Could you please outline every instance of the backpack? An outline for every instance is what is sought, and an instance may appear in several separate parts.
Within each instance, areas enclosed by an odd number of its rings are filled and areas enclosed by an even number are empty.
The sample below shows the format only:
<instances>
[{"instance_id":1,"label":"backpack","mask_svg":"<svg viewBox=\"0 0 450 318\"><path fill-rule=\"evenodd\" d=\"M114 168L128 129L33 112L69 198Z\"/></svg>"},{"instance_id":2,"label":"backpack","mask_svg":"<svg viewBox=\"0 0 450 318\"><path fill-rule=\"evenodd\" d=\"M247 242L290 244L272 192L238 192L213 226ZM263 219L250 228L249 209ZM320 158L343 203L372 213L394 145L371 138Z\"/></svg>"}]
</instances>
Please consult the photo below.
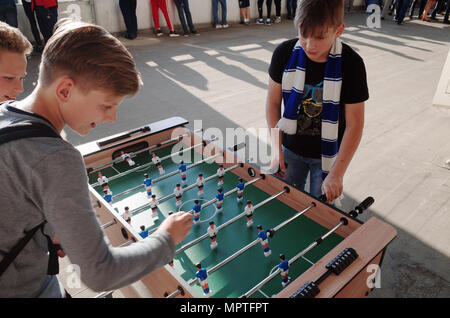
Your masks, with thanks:
<instances>
[{"instance_id":1,"label":"backpack","mask_svg":"<svg viewBox=\"0 0 450 318\"><path fill-rule=\"evenodd\" d=\"M45 221L25 233L25 236L21 239L16 244L0 263L0 277L32 238L36 232L40 229L43 235L46 236L49 250L49 261L47 273L49 275L55 275L59 273L59 267L57 251L61 249L60 244L54 244L51 238L44 234L43 229L47 221ZM0 145L15 140L24 138L43 137L49 137L60 138L62 137L58 134L46 124L30 121L25 121L19 123L13 124L0 128Z\"/></svg>"}]
</instances>

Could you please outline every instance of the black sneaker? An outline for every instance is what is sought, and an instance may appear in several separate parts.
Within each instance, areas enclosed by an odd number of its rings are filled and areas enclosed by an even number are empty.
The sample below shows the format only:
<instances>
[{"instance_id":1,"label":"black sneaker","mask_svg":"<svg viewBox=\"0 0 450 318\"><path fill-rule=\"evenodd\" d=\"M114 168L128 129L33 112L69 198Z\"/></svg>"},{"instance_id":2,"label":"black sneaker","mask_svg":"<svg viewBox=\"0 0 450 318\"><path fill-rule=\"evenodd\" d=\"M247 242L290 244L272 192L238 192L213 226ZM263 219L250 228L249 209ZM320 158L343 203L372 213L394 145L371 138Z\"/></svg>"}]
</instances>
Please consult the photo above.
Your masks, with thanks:
<instances>
[{"instance_id":1,"label":"black sneaker","mask_svg":"<svg viewBox=\"0 0 450 318\"><path fill-rule=\"evenodd\" d=\"M177 37L180 35L178 34L174 31L170 31L169 36L172 37Z\"/></svg>"},{"instance_id":2,"label":"black sneaker","mask_svg":"<svg viewBox=\"0 0 450 318\"><path fill-rule=\"evenodd\" d=\"M158 36L158 37L163 35L162 31L159 29L157 30L156 31L156 36Z\"/></svg>"},{"instance_id":3,"label":"black sneaker","mask_svg":"<svg viewBox=\"0 0 450 318\"><path fill-rule=\"evenodd\" d=\"M200 35L196 30L192 31L191 30L191 34L193 34L197 36Z\"/></svg>"}]
</instances>

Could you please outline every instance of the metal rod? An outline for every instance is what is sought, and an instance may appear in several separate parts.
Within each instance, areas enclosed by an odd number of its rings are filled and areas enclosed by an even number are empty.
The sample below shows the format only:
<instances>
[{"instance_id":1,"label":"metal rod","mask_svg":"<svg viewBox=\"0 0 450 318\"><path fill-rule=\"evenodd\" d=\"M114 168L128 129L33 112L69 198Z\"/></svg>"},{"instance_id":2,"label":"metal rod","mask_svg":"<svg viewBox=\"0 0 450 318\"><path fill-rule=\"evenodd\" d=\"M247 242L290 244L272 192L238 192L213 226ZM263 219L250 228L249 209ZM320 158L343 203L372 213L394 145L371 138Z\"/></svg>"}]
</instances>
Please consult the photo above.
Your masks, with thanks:
<instances>
[{"instance_id":1,"label":"metal rod","mask_svg":"<svg viewBox=\"0 0 450 318\"><path fill-rule=\"evenodd\" d=\"M281 270L278 267L276 271L275 271L260 282L247 292L239 297L240 298L246 297L244 298L246 298L250 296L267 283L279 274ZM293 257L288 262L289 266L320 243L318 243L319 240L317 240L312 243L306 248L302 251ZM320 238L320 241L321 241L326 238L339 228L340 226L344 224L344 221L342 221L339 223Z\"/></svg>"},{"instance_id":2,"label":"metal rod","mask_svg":"<svg viewBox=\"0 0 450 318\"><path fill-rule=\"evenodd\" d=\"M140 188L145 188L144 184L139 185L113 196L113 199L127 194L131 192ZM179 173L179 170L175 170L163 176L156 178L152 180L152 184L162 180L177 174ZM205 162L209 160L211 160L217 157L221 156L221 154L216 154L218 155L211 156L186 167L187 170Z\"/></svg>"},{"instance_id":3,"label":"metal rod","mask_svg":"<svg viewBox=\"0 0 450 318\"><path fill-rule=\"evenodd\" d=\"M136 155L145 151L147 151L177 140L178 140L182 137L190 135L188 134L190 133L187 133L180 135L177 137L175 137L152 146L133 152L129 153L132 155ZM116 163L120 161L122 161L118 158L111 161L105 163L98 166L92 167L92 171L95 171L106 166ZM198 129L193 131L193 133L194 133L200 130L200 131L203 129Z\"/></svg>"},{"instance_id":4,"label":"metal rod","mask_svg":"<svg viewBox=\"0 0 450 318\"><path fill-rule=\"evenodd\" d=\"M177 249L175 253L177 254L191 247L209 236L208 235L207 233L206 233L201 236L188 243L187 243L178 249ZM245 211L231 219L219 226L217 228L218 231L246 215ZM285 192L287 191L285 190L282 191L266 199L258 204L254 206L254 210L267 203L274 199Z\"/></svg>"},{"instance_id":5,"label":"metal rod","mask_svg":"<svg viewBox=\"0 0 450 318\"><path fill-rule=\"evenodd\" d=\"M207 272L208 276L214 272L223 266L249 249L261 241L258 238L245 246L233 254L211 268ZM309 206L302 210L298 212L293 216L281 223L276 227L274 229L275 231L280 229L296 219L317 205L313 202ZM197 279L192 279L187 283L191 286L194 285ZM175 297L179 293L178 289L168 296Z\"/></svg>"},{"instance_id":6,"label":"metal rod","mask_svg":"<svg viewBox=\"0 0 450 318\"><path fill-rule=\"evenodd\" d=\"M102 225L101 224L101 228L102 230L107 228L117 223L116 219L113 219L113 220Z\"/></svg>"},{"instance_id":7,"label":"metal rod","mask_svg":"<svg viewBox=\"0 0 450 318\"><path fill-rule=\"evenodd\" d=\"M138 207L130 212L132 216L137 214L142 210L148 209L151 205L148 203ZM175 196L175 195L176 194L172 193L170 194L165 196L158 200L159 204ZM197 186L196 183L194 183L190 185L183 189L183 193ZM205 178L205 183L210 180L217 176L217 173L207 178ZM236 168L236 167L240 165L238 164L229 168L225 169L225 172L229 171ZM210 157L203 160L201 161L206 161L214 157L215 157L220 155L217 155ZM155 229L148 234L150 234L157 229Z\"/></svg>"},{"instance_id":8,"label":"metal rod","mask_svg":"<svg viewBox=\"0 0 450 318\"><path fill-rule=\"evenodd\" d=\"M155 164L151 162L140 166L136 167L118 174L107 179L111 181L121 177L142 169L145 168L145 169ZM188 148L185 148L177 152L171 154L164 157L160 158L161 162L174 156L180 154L178 153L183 153L191 150L195 148L203 145L203 143L202 143L194 145ZM99 185L99 183L97 182L91 185L95 187ZM214 141L215 139L211 140Z\"/></svg>"}]
</instances>

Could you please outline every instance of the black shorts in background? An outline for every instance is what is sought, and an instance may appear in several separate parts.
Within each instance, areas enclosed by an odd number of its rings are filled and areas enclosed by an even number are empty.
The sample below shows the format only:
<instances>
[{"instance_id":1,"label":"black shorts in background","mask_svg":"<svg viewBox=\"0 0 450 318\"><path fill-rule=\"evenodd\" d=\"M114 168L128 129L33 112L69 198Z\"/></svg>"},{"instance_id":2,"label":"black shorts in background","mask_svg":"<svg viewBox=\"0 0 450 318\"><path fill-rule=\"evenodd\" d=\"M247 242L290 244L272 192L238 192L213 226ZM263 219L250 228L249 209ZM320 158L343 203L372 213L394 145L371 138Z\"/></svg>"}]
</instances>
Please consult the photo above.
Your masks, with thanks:
<instances>
[{"instance_id":1,"label":"black shorts in background","mask_svg":"<svg viewBox=\"0 0 450 318\"><path fill-rule=\"evenodd\" d=\"M249 0L239 0L239 8L245 8L250 6L250 4Z\"/></svg>"}]
</instances>

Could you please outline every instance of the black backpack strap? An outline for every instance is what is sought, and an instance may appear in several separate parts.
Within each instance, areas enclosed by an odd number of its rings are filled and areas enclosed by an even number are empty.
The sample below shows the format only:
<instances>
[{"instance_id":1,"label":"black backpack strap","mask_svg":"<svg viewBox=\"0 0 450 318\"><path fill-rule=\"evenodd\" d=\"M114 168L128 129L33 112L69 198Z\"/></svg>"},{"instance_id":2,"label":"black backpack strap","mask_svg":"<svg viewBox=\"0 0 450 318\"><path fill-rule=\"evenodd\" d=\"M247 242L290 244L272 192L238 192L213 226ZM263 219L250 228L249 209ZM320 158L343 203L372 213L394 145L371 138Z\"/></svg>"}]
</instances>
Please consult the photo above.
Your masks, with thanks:
<instances>
[{"instance_id":1,"label":"black backpack strap","mask_svg":"<svg viewBox=\"0 0 450 318\"><path fill-rule=\"evenodd\" d=\"M12 249L8 254L6 254L2 261L0 263L0 277L5 272L8 267L27 244L31 239L39 228L43 227L46 222L46 221L43 222L29 231L25 233L26 235L21 239L19 241Z\"/></svg>"},{"instance_id":2,"label":"black backpack strap","mask_svg":"<svg viewBox=\"0 0 450 318\"><path fill-rule=\"evenodd\" d=\"M25 121L14 124L10 124L4 127L0 128L0 145L11 141L25 138L42 137L49 137L60 138L62 137L49 126L45 124L33 121ZM24 234L26 234L12 249L3 259L0 263L0 277L14 260L31 239L39 228L42 230L46 221L43 222ZM58 260L56 257L56 265L55 262L55 255L57 250L55 250L50 239L46 235L48 242L49 250L51 254L49 261L49 272L55 272L56 270Z\"/></svg>"},{"instance_id":3,"label":"black backpack strap","mask_svg":"<svg viewBox=\"0 0 450 318\"><path fill-rule=\"evenodd\" d=\"M11 124L7 126L0 129L0 145L11 141L25 138L40 137L50 137L61 138L61 136L57 133L49 126L45 124L32 121L26 121L15 124Z\"/></svg>"}]
</instances>

